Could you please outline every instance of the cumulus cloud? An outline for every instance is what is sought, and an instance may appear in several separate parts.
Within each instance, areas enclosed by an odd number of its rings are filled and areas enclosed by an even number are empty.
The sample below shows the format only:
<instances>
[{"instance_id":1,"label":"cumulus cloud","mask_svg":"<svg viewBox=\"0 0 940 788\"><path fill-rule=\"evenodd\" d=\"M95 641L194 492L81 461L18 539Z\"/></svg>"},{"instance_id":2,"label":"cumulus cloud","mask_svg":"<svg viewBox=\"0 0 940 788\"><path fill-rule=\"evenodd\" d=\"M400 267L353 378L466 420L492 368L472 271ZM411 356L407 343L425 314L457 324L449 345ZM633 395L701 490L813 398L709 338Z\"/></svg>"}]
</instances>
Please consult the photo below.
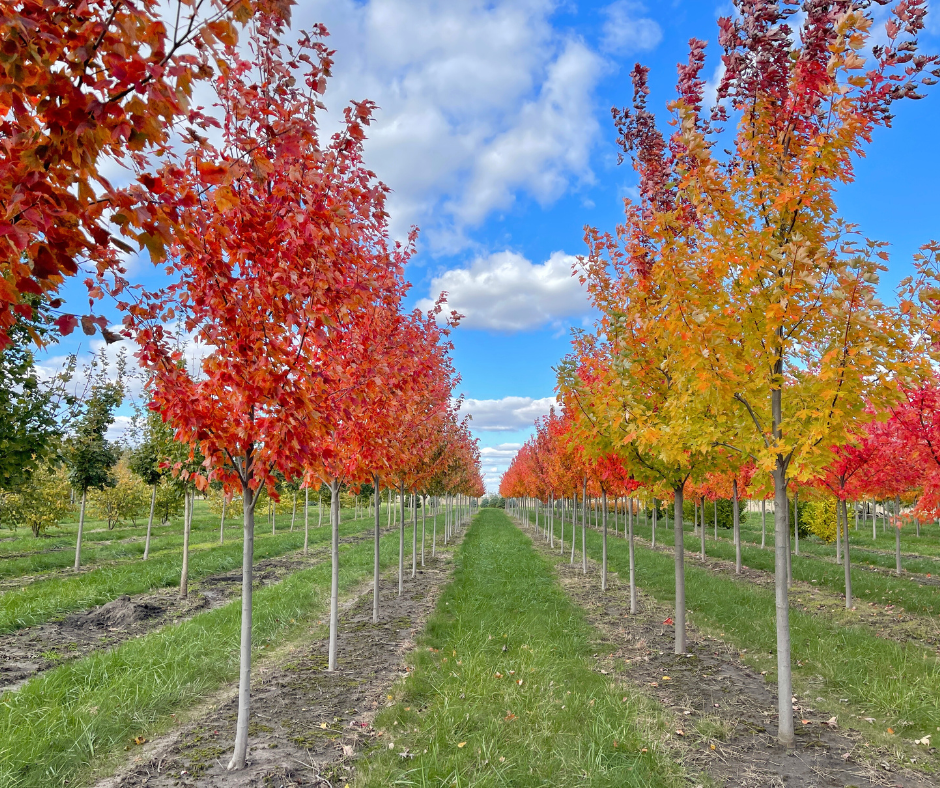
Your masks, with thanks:
<instances>
[{"instance_id":1,"label":"cumulus cloud","mask_svg":"<svg viewBox=\"0 0 940 788\"><path fill-rule=\"evenodd\" d=\"M430 293L447 292L447 310L454 310L464 316L461 327L511 332L537 329L546 325L561 326L565 321L585 318L591 311L584 288L571 271L576 258L559 251L553 253L545 263L534 264L521 254L506 251L475 259L468 267L448 270L434 278L430 286ZM421 309L429 309L433 304L432 299L424 299L418 303Z\"/></svg>"},{"instance_id":2,"label":"cumulus cloud","mask_svg":"<svg viewBox=\"0 0 940 788\"><path fill-rule=\"evenodd\" d=\"M481 222L491 211L509 206L519 190L545 204L557 198L573 182L590 181L589 153L600 131L593 110L593 91L605 68L603 60L575 37L553 29L550 18L557 4L551 0L466 0L457 3L452 0L312 0L294 8L295 29L323 21L331 32L329 45L336 50L335 63L325 100L334 123L348 99L370 98L380 106L366 144L368 165L393 189L389 205L394 231L399 236L413 222L422 226L436 250L451 253L467 245L465 229Z\"/></svg>"},{"instance_id":3,"label":"cumulus cloud","mask_svg":"<svg viewBox=\"0 0 940 788\"><path fill-rule=\"evenodd\" d=\"M654 49L662 39L662 30L655 20L645 15L647 10L643 3L632 0L618 0L604 9L605 21L602 32L601 47L606 52L624 55Z\"/></svg>"},{"instance_id":4,"label":"cumulus cloud","mask_svg":"<svg viewBox=\"0 0 940 788\"><path fill-rule=\"evenodd\" d=\"M460 409L463 415L469 414L472 418L470 426L474 432L509 432L531 428L536 418L547 414L556 403L554 397L548 397L536 399L529 397L508 396L500 399L464 399ZM506 449L510 445L502 444Z\"/></svg>"}]
</instances>

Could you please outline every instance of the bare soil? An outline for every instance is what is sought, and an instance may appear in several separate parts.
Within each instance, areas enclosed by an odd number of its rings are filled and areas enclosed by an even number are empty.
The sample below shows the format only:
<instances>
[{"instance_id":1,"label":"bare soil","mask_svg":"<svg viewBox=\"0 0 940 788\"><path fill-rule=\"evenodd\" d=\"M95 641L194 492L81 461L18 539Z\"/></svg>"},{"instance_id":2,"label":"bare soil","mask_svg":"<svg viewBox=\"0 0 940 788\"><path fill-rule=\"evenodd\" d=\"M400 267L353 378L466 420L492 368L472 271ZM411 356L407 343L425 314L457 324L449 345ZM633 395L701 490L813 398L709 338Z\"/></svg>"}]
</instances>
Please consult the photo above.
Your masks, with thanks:
<instances>
[{"instance_id":1,"label":"bare soil","mask_svg":"<svg viewBox=\"0 0 940 788\"><path fill-rule=\"evenodd\" d=\"M246 770L227 772L237 716L237 695L233 688L179 731L151 745L146 745L118 775L98 783L98 788L117 788L197 786L205 788L278 788L342 786L353 779L356 755L377 737L371 723L379 708L387 703L392 684L407 673L405 658L453 570L452 554L458 542L450 542L411 579L407 570L404 596L397 596L397 573L382 578L379 624L372 624L372 582L364 585L342 606L339 625L337 671L327 672L327 640L324 626L316 627L314 641L295 645L259 666L253 673L249 760Z\"/></svg>"},{"instance_id":2,"label":"bare soil","mask_svg":"<svg viewBox=\"0 0 940 788\"><path fill-rule=\"evenodd\" d=\"M898 770L890 754L866 743L860 733L810 706L805 699L794 704L798 745L788 750L776 742L777 715L775 685L743 662L740 652L719 638L706 635L687 624L688 654L674 654L673 610L639 590L638 614L630 615L628 582L609 572L607 595L600 594L599 566L589 559L587 576L582 573L579 559L572 567L536 537L535 548L556 561L559 579L568 596L585 610L589 621L605 636L598 645L597 669L614 680L635 685L651 695L674 716L675 732L669 736L690 771L702 773L706 783L731 788L760 788L790 786L821 788L871 785L898 788L926 788L940 784L918 773Z\"/></svg>"}]
</instances>

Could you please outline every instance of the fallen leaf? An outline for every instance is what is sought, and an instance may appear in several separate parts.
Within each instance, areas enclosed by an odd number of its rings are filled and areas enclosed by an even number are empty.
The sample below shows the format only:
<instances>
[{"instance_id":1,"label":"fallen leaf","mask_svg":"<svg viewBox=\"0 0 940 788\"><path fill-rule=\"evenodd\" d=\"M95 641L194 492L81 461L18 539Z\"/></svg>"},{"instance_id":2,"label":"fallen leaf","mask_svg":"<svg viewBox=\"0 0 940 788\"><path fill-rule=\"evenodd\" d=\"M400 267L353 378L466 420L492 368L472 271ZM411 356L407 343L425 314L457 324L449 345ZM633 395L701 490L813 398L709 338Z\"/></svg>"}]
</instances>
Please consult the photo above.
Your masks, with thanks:
<instances>
[{"instance_id":1,"label":"fallen leaf","mask_svg":"<svg viewBox=\"0 0 940 788\"><path fill-rule=\"evenodd\" d=\"M458 743L457 747L459 748L463 748L466 744L467 743L465 740L464 742Z\"/></svg>"},{"instance_id":2,"label":"fallen leaf","mask_svg":"<svg viewBox=\"0 0 940 788\"><path fill-rule=\"evenodd\" d=\"M667 619L663 621L663 625L672 625L674 624L674 620L670 617L667 618Z\"/></svg>"},{"instance_id":3,"label":"fallen leaf","mask_svg":"<svg viewBox=\"0 0 940 788\"><path fill-rule=\"evenodd\" d=\"M889 727L887 730L887 733L890 734L894 734L894 730L893 729Z\"/></svg>"},{"instance_id":4,"label":"fallen leaf","mask_svg":"<svg viewBox=\"0 0 940 788\"><path fill-rule=\"evenodd\" d=\"M716 746L713 744L711 744L710 747L711 750L716 750Z\"/></svg>"},{"instance_id":5,"label":"fallen leaf","mask_svg":"<svg viewBox=\"0 0 940 788\"><path fill-rule=\"evenodd\" d=\"M672 679L668 676L664 676L663 675L662 680L667 681Z\"/></svg>"},{"instance_id":6,"label":"fallen leaf","mask_svg":"<svg viewBox=\"0 0 940 788\"><path fill-rule=\"evenodd\" d=\"M147 740L144 736L138 736L133 739L135 745L140 745L144 744ZM929 737L926 738L929 740Z\"/></svg>"},{"instance_id":7,"label":"fallen leaf","mask_svg":"<svg viewBox=\"0 0 940 788\"><path fill-rule=\"evenodd\" d=\"M320 728L322 729L326 729L328 727L326 722L324 722L320 724Z\"/></svg>"}]
</instances>

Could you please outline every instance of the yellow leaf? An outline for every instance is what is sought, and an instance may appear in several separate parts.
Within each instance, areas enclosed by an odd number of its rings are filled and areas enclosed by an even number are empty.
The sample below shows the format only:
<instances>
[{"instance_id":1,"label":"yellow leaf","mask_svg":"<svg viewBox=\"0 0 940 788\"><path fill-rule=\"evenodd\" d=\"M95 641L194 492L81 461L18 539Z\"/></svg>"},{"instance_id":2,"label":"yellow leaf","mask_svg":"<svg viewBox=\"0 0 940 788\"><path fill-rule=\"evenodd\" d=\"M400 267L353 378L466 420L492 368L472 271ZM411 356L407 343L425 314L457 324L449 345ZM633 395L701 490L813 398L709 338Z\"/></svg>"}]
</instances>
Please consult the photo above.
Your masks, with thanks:
<instances>
[{"instance_id":1,"label":"yellow leaf","mask_svg":"<svg viewBox=\"0 0 940 788\"><path fill-rule=\"evenodd\" d=\"M457 747L459 748L463 748L466 744L467 743L465 740L464 742L458 743Z\"/></svg>"}]
</instances>

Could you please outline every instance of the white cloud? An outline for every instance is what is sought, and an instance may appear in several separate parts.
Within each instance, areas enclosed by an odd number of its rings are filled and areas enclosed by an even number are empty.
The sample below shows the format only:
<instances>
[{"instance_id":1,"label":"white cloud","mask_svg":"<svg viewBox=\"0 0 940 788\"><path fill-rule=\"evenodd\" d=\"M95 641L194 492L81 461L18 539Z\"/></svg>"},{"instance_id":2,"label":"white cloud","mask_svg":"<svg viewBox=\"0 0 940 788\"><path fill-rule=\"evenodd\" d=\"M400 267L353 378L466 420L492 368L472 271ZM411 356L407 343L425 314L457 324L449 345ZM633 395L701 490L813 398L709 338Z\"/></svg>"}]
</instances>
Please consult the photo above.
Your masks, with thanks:
<instances>
[{"instance_id":1,"label":"white cloud","mask_svg":"<svg viewBox=\"0 0 940 788\"><path fill-rule=\"evenodd\" d=\"M547 414L552 406L557 405L553 396L537 399L529 397L508 396L501 399L465 399L461 406L461 414L470 414L472 418L470 426L474 432L509 432L531 428L536 418ZM508 451L509 444L502 444L501 451Z\"/></svg>"},{"instance_id":2,"label":"white cloud","mask_svg":"<svg viewBox=\"0 0 940 788\"><path fill-rule=\"evenodd\" d=\"M647 9L643 3L630 0L618 0L604 9L604 13L607 18L603 27L601 45L604 51L616 54L628 54L655 49L662 39L662 31L658 23L653 19L645 16Z\"/></svg>"},{"instance_id":3,"label":"white cloud","mask_svg":"<svg viewBox=\"0 0 940 788\"><path fill-rule=\"evenodd\" d=\"M430 293L447 292L447 310L455 310L464 316L461 325L468 328L515 332L536 329L546 325L561 326L565 320L586 318L591 312L584 287L571 273L576 257L555 251L544 263L534 264L522 255L510 250L475 259L469 267L448 270L434 278L430 286ZM432 299L424 299L418 303L421 309L429 309L433 304Z\"/></svg>"},{"instance_id":4,"label":"white cloud","mask_svg":"<svg viewBox=\"0 0 940 788\"><path fill-rule=\"evenodd\" d=\"M485 462L490 461L494 462L499 461L506 465L512 460L522 445L518 443L505 443L490 447L483 447L480 449L481 459Z\"/></svg>"},{"instance_id":5,"label":"white cloud","mask_svg":"<svg viewBox=\"0 0 940 788\"><path fill-rule=\"evenodd\" d=\"M393 190L389 204L394 233L400 236L413 222L421 225L435 250L453 253L468 244L464 230L481 222L491 211L510 206L517 191L524 191L545 205L558 197L574 182L590 181L589 154L599 131L593 108L593 90L605 67L602 59L578 39L554 30L550 20L556 4L550 0L373 0L369 2L313 0L294 8L295 29L323 21L332 34L327 43L337 51L325 100L331 112L324 131L331 131L347 100L368 98L380 105L366 144L366 161Z\"/></svg>"}]
</instances>

